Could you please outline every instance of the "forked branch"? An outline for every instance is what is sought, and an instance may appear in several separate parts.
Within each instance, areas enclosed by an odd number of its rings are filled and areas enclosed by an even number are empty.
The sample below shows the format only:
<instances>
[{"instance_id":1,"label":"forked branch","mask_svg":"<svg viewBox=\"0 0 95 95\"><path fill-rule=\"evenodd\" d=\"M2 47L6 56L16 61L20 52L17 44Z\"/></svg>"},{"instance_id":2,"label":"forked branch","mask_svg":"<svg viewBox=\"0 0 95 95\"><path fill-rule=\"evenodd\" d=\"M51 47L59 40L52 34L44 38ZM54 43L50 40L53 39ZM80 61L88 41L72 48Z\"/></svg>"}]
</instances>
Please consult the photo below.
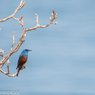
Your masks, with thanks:
<instances>
[{"instance_id":1,"label":"forked branch","mask_svg":"<svg viewBox=\"0 0 95 95\"><path fill-rule=\"evenodd\" d=\"M49 26L51 24L55 24L56 26L57 22L53 23L53 21L57 18L57 14L53 9L52 17L50 17L50 19L49 23L43 26L39 24L38 17L37 13L36 15L35 13L36 22L36 26L32 28L27 29L24 27L23 14L19 19L14 17L16 16L15 15L18 11L19 10L25 5L25 0L23 3L23 0L21 0L20 4L19 5L13 14L8 17L4 19L0 20L0 22L3 22L11 18L14 18L12 19L17 20L22 27L23 31L18 43L17 44L13 49L15 39L14 36L15 32L13 32L13 40L11 48L8 55L3 56L4 51L1 49L0 52L1 54L0 55L2 58L2 60L0 62L0 71L4 74L10 77L13 77L17 75L17 71L15 74L11 75L10 74L9 66L10 62L9 59L12 54L18 51L20 47L23 43L25 41L24 38L26 34L25 35L26 32L34 30L38 28L45 28ZM3 66L6 62L7 60L7 72L3 71L2 68ZM26 63L22 68L23 70L26 66Z\"/></svg>"}]
</instances>

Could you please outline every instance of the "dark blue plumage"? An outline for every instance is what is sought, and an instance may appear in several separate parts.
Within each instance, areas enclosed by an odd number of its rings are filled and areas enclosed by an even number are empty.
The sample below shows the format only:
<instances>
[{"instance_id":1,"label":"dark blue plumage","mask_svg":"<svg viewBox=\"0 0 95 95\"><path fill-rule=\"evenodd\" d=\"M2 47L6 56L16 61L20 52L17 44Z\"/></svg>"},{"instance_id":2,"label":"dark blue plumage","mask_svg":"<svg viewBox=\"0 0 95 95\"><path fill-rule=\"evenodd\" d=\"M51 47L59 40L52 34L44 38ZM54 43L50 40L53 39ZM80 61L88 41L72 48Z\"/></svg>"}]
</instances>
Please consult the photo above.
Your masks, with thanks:
<instances>
[{"instance_id":1,"label":"dark blue plumage","mask_svg":"<svg viewBox=\"0 0 95 95\"><path fill-rule=\"evenodd\" d=\"M32 50L24 49L21 53L18 60L17 68L16 69L18 68L17 77L19 73L19 72L24 64L25 64L28 58L28 51L30 51Z\"/></svg>"}]
</instances>

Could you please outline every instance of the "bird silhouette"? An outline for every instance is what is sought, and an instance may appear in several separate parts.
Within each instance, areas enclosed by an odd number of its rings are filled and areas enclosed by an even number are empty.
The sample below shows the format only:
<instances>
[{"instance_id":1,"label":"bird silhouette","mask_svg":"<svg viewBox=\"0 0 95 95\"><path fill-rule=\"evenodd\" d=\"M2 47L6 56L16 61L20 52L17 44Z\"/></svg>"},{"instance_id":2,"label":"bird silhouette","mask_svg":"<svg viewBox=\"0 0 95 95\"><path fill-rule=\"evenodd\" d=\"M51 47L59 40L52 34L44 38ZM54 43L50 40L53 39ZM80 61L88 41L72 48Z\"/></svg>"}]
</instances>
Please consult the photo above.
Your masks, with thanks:
<instances>
[{"instance_id":1,"label":"bird silhouette","mask_svg":"<svg viewBox=\"0 0 95 95\"><path fill-rule=\"evenodd\" d=\"M24 49L21 53L18 60L17 68L16 69L18 68L17 75L18 77L19 72L22 68L25 63L27 62L28 56L28 52L32 50Z\"/></svg>"}]
</instances>

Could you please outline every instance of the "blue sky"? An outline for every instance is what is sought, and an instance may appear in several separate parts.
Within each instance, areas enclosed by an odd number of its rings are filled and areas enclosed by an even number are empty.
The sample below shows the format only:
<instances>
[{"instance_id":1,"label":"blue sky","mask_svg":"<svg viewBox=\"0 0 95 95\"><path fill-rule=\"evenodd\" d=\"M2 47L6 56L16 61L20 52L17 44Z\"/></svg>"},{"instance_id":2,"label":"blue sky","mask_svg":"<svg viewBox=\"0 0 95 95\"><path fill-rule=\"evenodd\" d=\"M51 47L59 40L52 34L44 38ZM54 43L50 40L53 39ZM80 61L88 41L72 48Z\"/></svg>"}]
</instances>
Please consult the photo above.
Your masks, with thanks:
<instances>
[{"instance_id":1,"label":"blue sky","mask_svg":"<svg viewBox=\"0 0 95 95\"><path fill-rule=\"evenodd\" d=\"M38 14L39 18L39 24L44 25L48 23L49 21L49 17L51 17L52 10L56 10L58 18L54 21L59 23L56 25L51 25L48 27L43 29L39 28L35 30L26 33L25 42L20 48L19 51L14 54L10 57L10 71L13 75L16 71L17 62L19 55L24 48L32 49L32 52L29 52L29 56L26 69L22 70L19 75L18 77L11 78L1 73L0 74L0 90L18 90L20 91L19 95L24 95L28 94L35 95L95 95L95 42L95 11L95 0L30 0L25 0L26 2L25 6L20 10L18 12L15 16L15 17L19 17L23 15L24 24L26 28L34 27L36 25L35 14L36 13ZM9 20L5 22L1 23L0 24L0 44L1 42L0 48L4 50L4 55L8 54L9 51L12 43L12 37L14 30L15 32L15 46L19 40L20 37L22 33L22 28L18 23L18 22L12 19ZM19 4L21 0L0 0L0 19L6 18L7 17L12 14ZM6 63L3 68L3 70L7 71Z\"/></svg>"}]
</instances>

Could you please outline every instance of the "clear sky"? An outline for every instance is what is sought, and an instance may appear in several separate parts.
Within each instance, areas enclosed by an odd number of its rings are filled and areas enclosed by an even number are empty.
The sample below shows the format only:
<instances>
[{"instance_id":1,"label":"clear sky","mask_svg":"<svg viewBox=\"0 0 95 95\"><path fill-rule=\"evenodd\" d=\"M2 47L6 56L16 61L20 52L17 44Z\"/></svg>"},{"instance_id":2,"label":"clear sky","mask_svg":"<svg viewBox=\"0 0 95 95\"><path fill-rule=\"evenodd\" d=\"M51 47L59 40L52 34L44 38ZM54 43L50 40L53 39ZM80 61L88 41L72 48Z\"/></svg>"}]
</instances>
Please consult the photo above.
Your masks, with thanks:
<instances>
[{"instance_id":1,"label":"clear sky","mask_svg":"<svg viewBox=\"0 0 95 95\"><path fill-rule=\"evenodd\" d=\"M56 25L50 25L49 27L41 29L41 28L31 31L27 32L26 34L25 41L21 47L20 47L19 51L13 54L10 58L10 73L13 74L17 71L16 68L19 55L23 49L27 48L32 50L29 54L28 60L26 64L26 69L25 69L20 72L18 77L15 77L11 78L1 73L0 74L0 90L18 90L20 91L19 95L53 95L95 95L95 0L25 0L26 2L25 6L20 10L19 9L18 13L14 16L18 18L22 15L23 15L24 24L26 28L34 27L36 25L35 14L36 13L38 14L39 18L39 24L44 25L48 23L49 21L49 17L51 17L52 10L56 10L58 18L54 21L59 23ZM21 25L19 25L17 21L11 19L7 21L2 23L0 21L0 44L1 42L0 49L4 49L4 55L8 54L9 51L11 47L12 41L12 37L14 30L15 32L15 42L14 47L17 43L22 33L22 29ZM0 0L0 19L6 18L7 17L13 13L19 4L21 0ZM6 63L3 68L4 71L7 71Z\"/></svg>"}]
</instances>

